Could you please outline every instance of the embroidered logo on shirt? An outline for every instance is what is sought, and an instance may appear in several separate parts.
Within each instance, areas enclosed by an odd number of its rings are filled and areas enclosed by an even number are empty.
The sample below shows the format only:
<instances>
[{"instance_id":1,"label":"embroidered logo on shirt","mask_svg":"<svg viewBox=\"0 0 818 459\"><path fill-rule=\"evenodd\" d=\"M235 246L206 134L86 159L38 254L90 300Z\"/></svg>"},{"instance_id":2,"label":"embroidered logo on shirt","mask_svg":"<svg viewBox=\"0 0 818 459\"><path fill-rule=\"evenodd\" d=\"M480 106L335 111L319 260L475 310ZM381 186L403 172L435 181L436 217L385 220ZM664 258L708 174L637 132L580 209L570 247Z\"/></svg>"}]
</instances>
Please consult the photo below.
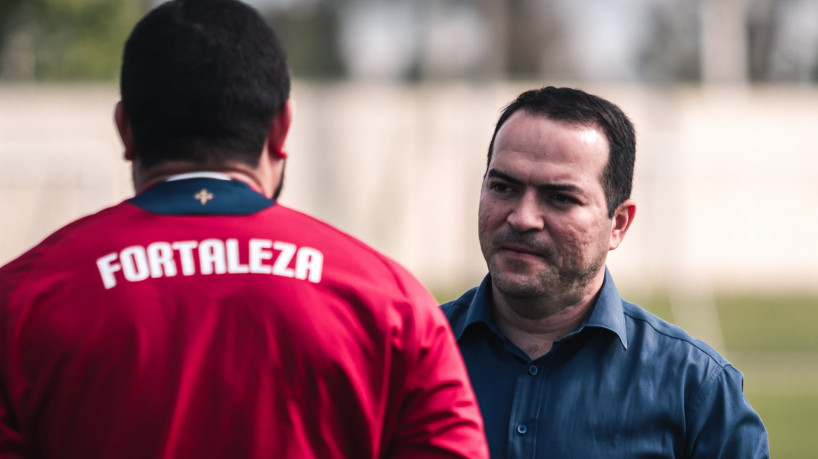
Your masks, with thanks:
<instances>
[{"instance_id":1,"label":"embroidered logo on shirt","mask_svg":"<svg viewBox=\"0 0 818 459\"><path fill-rule=\"evenodd\" d=\"M194 195L194 198L199 201L202 205L206 205L207 202L213 199L214 199L214 195L205 188L201 189L198 193Z\"/></svg>"}]
</instances>

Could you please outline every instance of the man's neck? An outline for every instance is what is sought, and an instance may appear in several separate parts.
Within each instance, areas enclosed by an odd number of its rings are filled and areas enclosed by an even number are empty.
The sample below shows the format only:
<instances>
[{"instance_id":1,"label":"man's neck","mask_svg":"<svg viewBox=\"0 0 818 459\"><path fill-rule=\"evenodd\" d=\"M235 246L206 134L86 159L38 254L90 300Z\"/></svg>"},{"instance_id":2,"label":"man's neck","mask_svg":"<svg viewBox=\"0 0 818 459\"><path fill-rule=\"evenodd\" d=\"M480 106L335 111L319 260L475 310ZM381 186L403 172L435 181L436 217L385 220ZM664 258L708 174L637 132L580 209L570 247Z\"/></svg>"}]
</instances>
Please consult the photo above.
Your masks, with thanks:
<instances>
[{"instance_id":1,"label":"man's neck","mask_svg":"<svg viewBox=\"0 0 818 459\"><path fill-rule=\"evenodd\" d=\"M135 188L138 192L162 181L207 176L214 178L239 180L243 182L260 192L264 192L263 183L259 180L252 167L239 163L232 164L228 166L216 167L205 167L184 162L166 162L146 170L135 170L134 179Z\"/></svg>"},{"instance_id":2,"label":"man's neck","mask_svg":"<svg viewBox=\"0 0 818 459\"><path fill-rule=\"evenodd\" d=\"M593 289L591 293L581 296L578 300L568 301L564 299L546 298L542 297L533 299L508 298L492 286L493 310L496 323L501 333L522 350L533 360L543 356L550 351L554 342L578 329L584 318L593 305L598 295L600 288ZM550 310L555 312L542 316L533 316L527 312L536 310ZM548 307L543 308L543 302L549 302Z\"/></svg>"}]
</instances>

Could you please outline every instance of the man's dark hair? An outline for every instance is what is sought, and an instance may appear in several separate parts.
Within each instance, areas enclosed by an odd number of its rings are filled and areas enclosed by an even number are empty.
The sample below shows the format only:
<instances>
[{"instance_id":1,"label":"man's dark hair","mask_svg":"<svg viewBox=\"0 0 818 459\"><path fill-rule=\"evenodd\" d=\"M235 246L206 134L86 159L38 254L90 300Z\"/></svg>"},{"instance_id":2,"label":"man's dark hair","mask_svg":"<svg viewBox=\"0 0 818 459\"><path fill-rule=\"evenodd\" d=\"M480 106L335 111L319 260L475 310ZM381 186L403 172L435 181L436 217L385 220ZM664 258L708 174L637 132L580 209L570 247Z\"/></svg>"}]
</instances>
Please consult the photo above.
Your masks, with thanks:
<instances>
[{"instance_id":1,"label":"man's dark hair","mask_svg":"<svg viewBox=\"0 0 818 459\"><path fill-rule=\"evenodd\" d=\"M608 161L601 178L603 188L605 192L609 217L613 217L617 207L631 196L634 169L636 144L634 125L618 106L606 100L578 89L549 87L526 91L504 109L496 125L488 150L488 164L491 160L496 136L500 128L515 111L522 109L533 115L541 115L553 120L579 124L596 126L602 130L607 138L610 148Z\"/></svg>"},{"instance_id":2,"label":"man's dark hair","mask_svg":"<svg viewBox=\"0 0 818 459\"><path fill-rule=\"evenodd\" d=\"M143 169L165 161L189 161L207 166L235 162L257 165L272 120L289 97L290 81L285 52L274 32L254 9L236 0L171 0L155 8L136 25L125 45L121 73L120 90L124 109L130 120L135 146Z\"/></svg>"}]
</instances>

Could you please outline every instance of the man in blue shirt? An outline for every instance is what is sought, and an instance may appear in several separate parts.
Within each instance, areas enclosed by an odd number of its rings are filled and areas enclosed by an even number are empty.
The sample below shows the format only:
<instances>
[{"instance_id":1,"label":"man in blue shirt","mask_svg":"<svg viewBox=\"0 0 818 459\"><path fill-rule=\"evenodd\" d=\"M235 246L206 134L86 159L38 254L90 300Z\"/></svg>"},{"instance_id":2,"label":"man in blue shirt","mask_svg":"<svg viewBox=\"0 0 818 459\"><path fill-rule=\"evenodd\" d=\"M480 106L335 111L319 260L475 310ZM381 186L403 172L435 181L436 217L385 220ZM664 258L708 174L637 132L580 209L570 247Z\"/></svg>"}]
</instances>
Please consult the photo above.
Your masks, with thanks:
<instances>
[{"instance_id":1,"label":"man in blue shirt","mask_svg":"<svg viewBox=\"0 0 818 459\"><path fill-rule=\"evenodd\" d=\"M611 102L575 89L548 87L523 93L503 111L491 140L479 204L479 241L490 272L479 286L443 306L460 345L483 414L492 457L529 458L539 457L614 458L659 457L694 458L769 458L767 434L762 422L743 394L743 376L711 347L620 297L606 266L607 252L619 246L634 218L636 206L630 197L635 156L635 130L626 115Z\"/></svg>"}]
</instances>

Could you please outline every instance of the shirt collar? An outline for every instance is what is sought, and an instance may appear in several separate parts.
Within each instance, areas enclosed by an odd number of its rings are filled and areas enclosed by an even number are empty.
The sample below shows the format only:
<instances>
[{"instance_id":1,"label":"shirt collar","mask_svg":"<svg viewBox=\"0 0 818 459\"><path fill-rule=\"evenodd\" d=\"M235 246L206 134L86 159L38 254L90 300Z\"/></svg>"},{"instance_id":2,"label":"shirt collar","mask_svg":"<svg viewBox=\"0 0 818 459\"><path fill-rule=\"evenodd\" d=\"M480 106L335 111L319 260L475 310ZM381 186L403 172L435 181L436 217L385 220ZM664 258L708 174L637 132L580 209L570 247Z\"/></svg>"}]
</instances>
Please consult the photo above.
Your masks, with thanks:
<instances>
[{"instance_id":1,"label":"shirt collar","mask_svg":"<svg viewBox=\"0 0 818 459\"><path fill-rule=\"evenodd\" d=\"M230 176L226 174L218 172L206 171L195 171L197 172L192 172L177 174L169 177L164 180L167 181L174 181L191 179L196 178L205 178L228 181L233 180Z\"/></svg>"},{"instance_id":2,"label":"shirt collar","mask_svg":"<svg viewBox=\"0 0 818 459\"><path fill-rule=\"evenodd\" d=\"M594 306L584 319L578 330L568 336L580 333L587 327L605 328L615 333L618 337L623 347L627 350L627 332L623 307L621 299L609 271L606 266L604 282ZM490 275L486 275L480 285L476 288L468 306L465 318L462 322L452 324L452 329L455 335L456 339L460 339L465 330L474 324L482 322L496 334L501 335L497 327L493 316L490 293L491 285Z\"/></svg>"},{"instance_id":3,"label":"shirt collar","mask_svg":"<svg viewBox=\"0 0 818 459\"><path fill-rule=\"evenodd\" d=\"M606 266L604 282L598 297L593 308L583 321L577 332L581 332L586 327L595 327L608 329L617 334L621 343L623 348L627 349L627 332L624 311L621 297L620 296L609 271Z\"/></svg>"},{"instance_id":4,"label":"shirt collar","mask_svg":"<svg viewBox=\"0 0 818 459\"><path fill-rule=\"evenodd\" d=\"M473 324L481 322L486 324L491 330L500 335L500 333L497 329L492 310L491 287L491 279L490 275L486 275L481 283L476 289L467 309L465 320L453 328L456 338L459 339L464 331Z\"/></svg>"},{"instance_id":5,"label":"shirt collar","mask_svg":"<svg viewBox=\"0 0 818 459\"><path fill-rule=\"evenodd\" d=\"M275 201L270 199L253 189L245 182L206 174L196 173L192 176L177 176L172 180L161 181L143 190L127 202L151 213L165 215L249 215L275 205Z\"/></svg>"}]
</instances>

